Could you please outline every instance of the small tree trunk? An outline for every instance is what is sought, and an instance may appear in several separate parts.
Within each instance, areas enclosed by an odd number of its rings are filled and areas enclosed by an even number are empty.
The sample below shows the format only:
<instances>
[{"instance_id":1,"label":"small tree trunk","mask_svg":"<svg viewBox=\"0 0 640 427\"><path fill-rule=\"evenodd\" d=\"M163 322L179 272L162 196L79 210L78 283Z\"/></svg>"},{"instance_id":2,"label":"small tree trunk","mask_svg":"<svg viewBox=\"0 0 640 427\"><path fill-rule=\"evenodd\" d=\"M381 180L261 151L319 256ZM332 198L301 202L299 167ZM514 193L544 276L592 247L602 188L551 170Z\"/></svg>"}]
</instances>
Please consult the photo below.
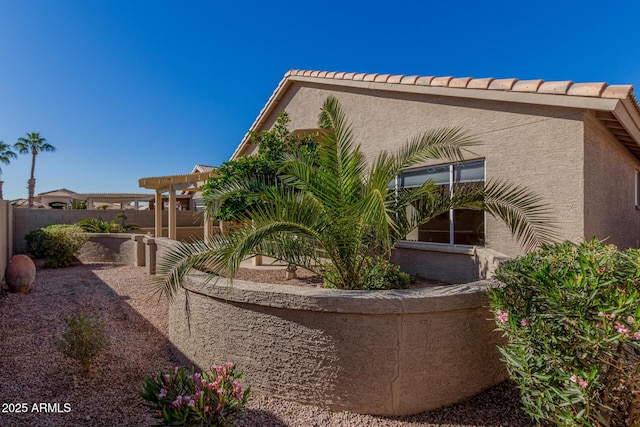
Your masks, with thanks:
<instances>
[{"instance_id":1,"label":"small tree trunk","mask_svg":"<svg viewBox=\"0 0 640 427\"><path fill-rule=\"evenodd\" d=\"M29 179L28 182L28 206L29 208L33 207L34 197L35 181L37 180L33 179Z\"/></svg>"},{"instance_id":2,"label":"small tree trunk","mask_svg":"<svg viewBox=\"0 0 640 427\"><path fill-rule=\"evenodd\" d=\"M3 193L2 189L3 185L3 181L0 180L0 200L3 200Z\"/></svg>"}]
</instances>

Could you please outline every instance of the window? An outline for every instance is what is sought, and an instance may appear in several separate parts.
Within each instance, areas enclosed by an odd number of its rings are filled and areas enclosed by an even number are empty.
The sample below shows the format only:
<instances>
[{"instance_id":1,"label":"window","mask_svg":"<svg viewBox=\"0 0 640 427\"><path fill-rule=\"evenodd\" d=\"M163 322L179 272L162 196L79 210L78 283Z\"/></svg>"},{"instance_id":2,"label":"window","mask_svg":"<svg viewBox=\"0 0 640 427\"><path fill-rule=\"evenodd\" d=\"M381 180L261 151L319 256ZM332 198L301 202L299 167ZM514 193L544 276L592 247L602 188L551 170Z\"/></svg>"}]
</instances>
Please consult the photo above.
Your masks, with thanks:
<instances>
[{"instance_id":1,"label":"window","mask_svg":"<svg viewBox=\"0 0 640 427\"><path fill-rule=\"evenodd\" d=\"M484 245L485 236L484 227L484 211L461 209L447 212L436 217L422 225L407 236L407 240L415 240L425 242L468 245ZM437 166L406 172L399 176L398 183L399 187L406 188L416 187L429 180L434 181L443 191L448 193L455 190L461 184L467 185L474 183L483 184L485 179L484 166L484 160Z\"/></svg>"}]
</instances>

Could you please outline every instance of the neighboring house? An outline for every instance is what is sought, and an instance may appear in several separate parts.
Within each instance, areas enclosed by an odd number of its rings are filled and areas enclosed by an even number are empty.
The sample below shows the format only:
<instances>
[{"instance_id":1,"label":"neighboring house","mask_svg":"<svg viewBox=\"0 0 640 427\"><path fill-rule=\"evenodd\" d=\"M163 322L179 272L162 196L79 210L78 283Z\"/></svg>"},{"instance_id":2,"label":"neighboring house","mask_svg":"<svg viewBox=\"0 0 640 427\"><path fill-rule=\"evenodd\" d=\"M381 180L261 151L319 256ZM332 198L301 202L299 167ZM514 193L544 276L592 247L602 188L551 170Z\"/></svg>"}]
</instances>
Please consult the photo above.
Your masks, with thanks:
<instances>
[{"instance_id":1,"label":"neighboring house","mask_svg":"<svg viewBox=\"0 0 640 427\"><path fill-rule=\"evenodd\" d=\"M196 210L200 210L204 209L204 204L202 198L202 193L199 189L190 193L186 190L182 190L182 194L191 194L192 204L192 209ZM191 174L203 173L212 172L217 168L216 166L202 165L198 164L194 166ZM200 185L204 185L203 181Z\"/></svg>"},{"instance_id":2,"label":"neighboring house","mask_svg":"<svg viewBox=\"0 0 640 427\"><path fill-rule=\"evenodd\" d=\"M640 111L631 86L610 86L605 83L576 83L565 81L436 77L292 70L286 74L250 129L257 133L271 128L280 112L286 110L291 120L289 128L299 134L316 129L318 114L325 99L331 95L338 99L353 127L355 138L370 161L382 150L393 151L411 137L434 128L462 126L484 143L466 156L467 162L455 165L433 161L398 178L398 185L415 186L430 178L442 185L454 185L458 182L482 182L502 180L525 186L541 195L553 211L561 238L578 241L595 236L623 248L640 246L639 174L640 168ZM486 276L502 256L516 256L523 251L502 222L478 212L451 212L452 222L446 214L412 232L394 253L394 259L407 271L429 277L437 277L459 282ZM253 153L255 149L248 132L231 158Z\"/></svg>"},{"instance_id":3,"label":"neighboring house","mask_svg":"<svg viewBox=\"0 0 640 427\"><path fill-rule=\"evenodd\" d=\"M62 189L41 193L34 198L36 202L34 206L43 208L62 209L72 208L73 204L85 202L87 209L139 209L142 202L148 208L150 202L154 200L154 194L136 193L77 193L62 187Z\"/></svg>"}]
</instances>

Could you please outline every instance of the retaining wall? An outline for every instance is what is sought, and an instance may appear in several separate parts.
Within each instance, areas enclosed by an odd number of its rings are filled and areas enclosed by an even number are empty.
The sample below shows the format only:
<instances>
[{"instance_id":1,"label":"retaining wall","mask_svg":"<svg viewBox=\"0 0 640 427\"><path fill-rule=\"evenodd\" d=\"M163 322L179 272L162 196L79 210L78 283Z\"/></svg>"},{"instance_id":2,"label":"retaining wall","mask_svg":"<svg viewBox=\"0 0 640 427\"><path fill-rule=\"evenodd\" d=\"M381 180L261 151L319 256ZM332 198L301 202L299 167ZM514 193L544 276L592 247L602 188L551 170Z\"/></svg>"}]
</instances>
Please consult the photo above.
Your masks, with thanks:
<instances>
[{"instance_id":1,"label":"retaining wall","mask_svg":"<svg viewBox=\"0 0 640 427\"><path fill-rule=\"evenodd\" d=\"M388 291L347 291L280 285L260 284L236 280L228 287L225 278L218 283L205 284L204 275L190 275L170 308L169 337L176 348L202 369L228 361L238 364L255 390L285 399L341 410L382 415L402 415L413 414L450 404L472 396L508 377L496 347L500 336L493 331L495 324L488 310L485 291L490 281L434 288Z\"/></svg>"}]
</instances>

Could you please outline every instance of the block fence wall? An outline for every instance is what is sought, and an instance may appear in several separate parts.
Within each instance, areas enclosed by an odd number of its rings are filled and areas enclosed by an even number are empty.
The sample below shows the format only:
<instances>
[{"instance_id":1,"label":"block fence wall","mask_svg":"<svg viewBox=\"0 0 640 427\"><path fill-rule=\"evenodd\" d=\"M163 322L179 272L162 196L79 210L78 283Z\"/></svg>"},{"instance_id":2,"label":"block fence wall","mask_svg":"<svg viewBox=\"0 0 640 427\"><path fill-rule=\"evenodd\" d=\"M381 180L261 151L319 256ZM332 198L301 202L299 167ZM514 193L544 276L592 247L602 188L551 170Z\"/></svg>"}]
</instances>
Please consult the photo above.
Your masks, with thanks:
<instances>
[{"instance_id":1,"label":"block fence wall","mask_svg":"<svg viewBox=\"0 0 640 427\"><path fill-rule=\"evenodd\" d=\"M14 216L13 233L15 253L25 253L27 249L24 237L28 232L54 224L72 224L83 218L98 218L108 221L113 220L117 215L124 213L127 218L124 223L140 225L142 234L153 233L154 229L154 211L148 210L143 211L129 210L69 210L14 208ZM189 235L202 236L202 232L194 229L202 228L204 218L195 211L177 211L177 218L176 223L178 228L193 229L183 237L187 238ZM168 225L168 212L163 210L163 225Z\"/></svg>"},{"instance_id":2,"label":"block fence wall","mask_svg":"<svg viewBox=\"0 0 640 427\"><path fill-rule=\"evenodd\" d=\"M4 200L0 200L0 281L1 283L4 279L6 267L10 258L13 254L13 212L14 210L9 201Z\"/></svg>"}]
</instances>

